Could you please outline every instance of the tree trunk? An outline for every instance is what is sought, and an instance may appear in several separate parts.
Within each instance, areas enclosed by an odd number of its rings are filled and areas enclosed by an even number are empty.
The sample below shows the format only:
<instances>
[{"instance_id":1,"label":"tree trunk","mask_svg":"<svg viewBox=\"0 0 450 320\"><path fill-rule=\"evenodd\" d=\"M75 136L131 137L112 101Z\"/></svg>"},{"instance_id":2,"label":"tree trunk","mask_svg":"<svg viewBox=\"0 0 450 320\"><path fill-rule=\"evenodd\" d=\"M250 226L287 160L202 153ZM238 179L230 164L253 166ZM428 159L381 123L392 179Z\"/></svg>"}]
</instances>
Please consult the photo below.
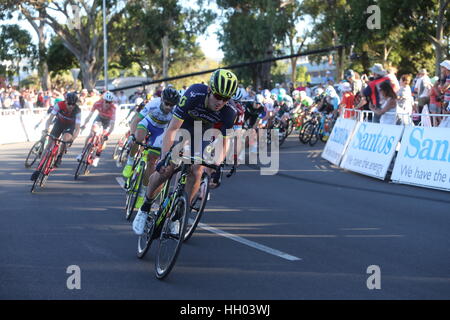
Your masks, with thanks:
<instances>
[{"instance_id":1,"label":"tree trunk","mask_svg":"<svg viewBox=\"0 0 450 320\"><path fill-rule=\"evenodd\" d=\"M163 78L167 78L168 77L169 61L169 39L168 35L165 35L162 40L162 49L163 69Z\"/></svg>"},{"instance_id":2,"label":"tree trunk","mask_svg":"<svg viewBox=\"0 0 450 320\"><path fill-rule=\"evenodd\" d=\"M335 82L337 83L340 79L344 79L344 62L345 52L345 48L342 47L338 49L338 53L337 70Z\"/></svg>"},{"instance_id":3,"label":"tree trunk","mask_svg":"<svg viewBox=\"0 0 450 320\"><path fill-rule=\"evenodd\" d=\"M439 0L439 11L436 32L436 38L430 37L435 48L436 64L435 63L436 69L436 75L440 76L440 64L443 59L443 53L444 47L443 40L444 28L445 12L449 4L450 0Z\"/></svg>"},{"instance_id":4,"label":"tree trunk","mask_svg":"<svg viewBox=\"0 0 450 320\"><path fill-rule=\"evenodd\" d=\"M260 78L260 82L259 87L260 85L262 89L269 88L270 88L271 78L271 70L272 62L269 62L258 65L259 74ZM266 52L266 55L264 59L268 59L273 58L273 45L274 44L270 43Z\"/></svg>"},{"instance_id":5,"label":"tree trunk","mask_svg":"<svg viewBox=\"0 0 450 320\"><path fill-rule=\"evenodd\" d=\"M80 63L80 67L82 76L83 87L89 90L94 89L97 76L102 67L96 69L98 70L95 70L95 64L86 59L80 60L82 59L79 59Z\"/></svg>"}]
</instances>

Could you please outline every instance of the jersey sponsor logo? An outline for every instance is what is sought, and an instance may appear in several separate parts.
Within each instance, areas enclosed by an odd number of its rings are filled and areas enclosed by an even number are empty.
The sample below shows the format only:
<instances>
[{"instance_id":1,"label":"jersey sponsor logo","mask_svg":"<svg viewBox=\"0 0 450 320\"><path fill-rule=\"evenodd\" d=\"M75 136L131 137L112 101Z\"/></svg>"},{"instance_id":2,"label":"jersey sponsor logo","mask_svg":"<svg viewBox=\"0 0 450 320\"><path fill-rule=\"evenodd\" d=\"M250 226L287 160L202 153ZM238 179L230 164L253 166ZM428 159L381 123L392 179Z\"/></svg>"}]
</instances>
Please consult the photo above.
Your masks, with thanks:
<instances>
[{"instance_id":1,"label":"jersey sponsor logo","mask_svg":"<svg viewBox=\"0 0 450 320\"><path fill-rule=\"evenodd\" d=\"M215 123L219 121L220 119L219 117L215 116L212 114L208 114L203 112L199 112L199 111L194 109L188 111L189 116L195 120L198 120L207 123Z\"/></svg>"},{"instance_id":2,"label":"jersey sponsor logo","mask_svg":"<svg viewBox=\"0 0 450 320\"><path fill-rule=\"evenodd\" d=\"M207 94L200 92L195 92L191 91L190 93L190 97L193 98L197 96L204 96Z\"/></svg>"}]
</instances>

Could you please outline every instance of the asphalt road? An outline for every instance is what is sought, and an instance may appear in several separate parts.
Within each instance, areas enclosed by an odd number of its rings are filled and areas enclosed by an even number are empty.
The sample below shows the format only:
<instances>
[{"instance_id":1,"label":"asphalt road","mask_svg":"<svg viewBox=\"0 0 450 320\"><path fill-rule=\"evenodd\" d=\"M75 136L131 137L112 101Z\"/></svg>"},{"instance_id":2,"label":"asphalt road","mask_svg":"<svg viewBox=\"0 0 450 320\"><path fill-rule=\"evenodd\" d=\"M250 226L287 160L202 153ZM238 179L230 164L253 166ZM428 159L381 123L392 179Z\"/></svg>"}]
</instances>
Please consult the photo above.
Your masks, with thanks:
<instances>
[{"instance_id":1,"label":"asphalt road","mask_svg":"<svg viewBox=\"0 0 450 320\"><path fill-rule=\"evenodd\" d=\"M137 238L124 216L125 195L116 179L121 171L112 160L112 143L106 148L99 165L90 175L74 181L73 176L76 166L75 156L80 151L82 139L78 140L63 160L62 166L51 175L44 189L39 189L35 195L30 193L32 169L24 169L24 159L32 143L0 145L0 299L165 299L170 300L229 299L446 299L450 299L450 198L447 192L393 184L345 171L331 165L320 157L323 144L312 147L301 145L295 137L290 137L280 151L280 171L275 175L261 175L259 168L253 165L240 167L236 175L224 181L223 185L213 193L202 221L202 226L182 248L176 265L169 277L162 282L154 277L154 246L142 261L136 257ZM74 265L79 267L81 289L68 289L67 282L71 274L66 268ZM369 289L367 283L375 283L370 266L378 266L380 289Z\"/></svg>"}]
</instances>

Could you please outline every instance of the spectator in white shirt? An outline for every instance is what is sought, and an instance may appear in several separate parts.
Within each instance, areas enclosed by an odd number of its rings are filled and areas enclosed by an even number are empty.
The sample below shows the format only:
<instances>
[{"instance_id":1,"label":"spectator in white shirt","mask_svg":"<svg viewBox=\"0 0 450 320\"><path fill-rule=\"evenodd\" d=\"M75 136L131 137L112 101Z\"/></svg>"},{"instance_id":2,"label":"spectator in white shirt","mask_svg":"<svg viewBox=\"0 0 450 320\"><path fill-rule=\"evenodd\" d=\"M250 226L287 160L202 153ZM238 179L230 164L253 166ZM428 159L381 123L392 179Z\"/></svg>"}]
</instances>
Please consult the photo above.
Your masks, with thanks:
<instances>
[{"instance_id":1,"label":"spectator in white shirt","mask_svg":"<svg viewBox=\"0 0 450 320\"><path fill-rule=\"evenodd\" d=\"M417 111L418 113L422 113L422 108L423 110L424 105L428 105L430 101L430 91L432 87L431 80L429 77L426 69L423 69L419 71L419 77L417 80L414 91L416 91L418 104L417 105Z\"/></svg>"}]
</instances>

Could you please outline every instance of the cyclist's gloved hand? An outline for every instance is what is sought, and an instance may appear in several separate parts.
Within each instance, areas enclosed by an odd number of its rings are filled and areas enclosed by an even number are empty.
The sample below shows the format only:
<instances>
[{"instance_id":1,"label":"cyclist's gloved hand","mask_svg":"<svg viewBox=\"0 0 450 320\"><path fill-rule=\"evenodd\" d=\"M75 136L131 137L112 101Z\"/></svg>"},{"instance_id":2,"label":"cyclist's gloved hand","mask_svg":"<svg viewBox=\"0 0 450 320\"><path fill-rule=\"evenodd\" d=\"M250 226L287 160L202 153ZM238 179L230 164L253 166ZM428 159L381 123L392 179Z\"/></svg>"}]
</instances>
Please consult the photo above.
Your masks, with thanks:
<instances>
[{"instance_id":1,"label":"cyclist's gloved hand","mask_svg":"<svg viewBox=\"0 0 450 320\"><path fill-rule=\"evenodd\" d=\"M212 182L217 185L217 188L220 184L221 170L221 168L217 169L219 170L214 171L211 175Z\"/></svg>"},{"instance_id":2,"label":"cyclist's gloved hand","mask_svg":"<svg viewBox=\"0 0 450 320\"><path fill-rule=\"evenodd\" d=\"M164 161L165 163L164 159L160 159L160 161L159 159L156 165L156 168L155 168L157 172L161 173L161 170L164 166Z\"/></svg>"},{"instance_id":3,"label":"cyclist's gloved hand","mask_svg":"<svg viewBox=\"0 0 450 320\"><path fill-rule=\"evenodd\" d=\"M103 140L106 141L109 139L108 136L109 135L104 135Z\"/></svg>"}]
</instances>

